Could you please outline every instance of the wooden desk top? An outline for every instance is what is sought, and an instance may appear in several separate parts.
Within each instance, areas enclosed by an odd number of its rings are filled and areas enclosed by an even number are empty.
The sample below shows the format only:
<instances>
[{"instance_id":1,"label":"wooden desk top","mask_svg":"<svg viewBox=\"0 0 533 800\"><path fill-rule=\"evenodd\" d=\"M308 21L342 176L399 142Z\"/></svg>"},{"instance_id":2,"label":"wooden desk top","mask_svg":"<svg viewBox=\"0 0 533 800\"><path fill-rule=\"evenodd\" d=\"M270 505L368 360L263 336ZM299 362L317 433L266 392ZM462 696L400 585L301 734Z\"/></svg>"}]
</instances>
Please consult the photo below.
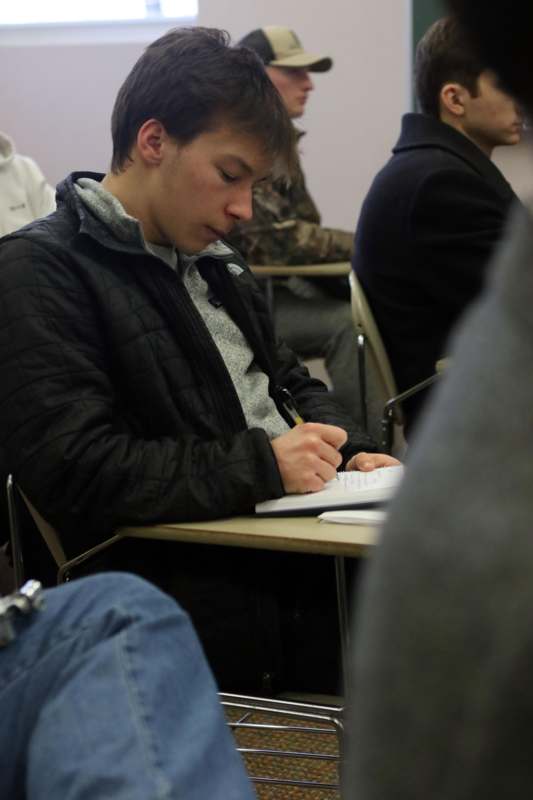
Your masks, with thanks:
<instances>
[{"instance_id":1,"label":"wooden desk top","mask_svg":"<svg viewBox=\"0 0 533 800\"><path fill-rule=\"evenodd\" d=\"M350 271L350 262L334 262L330 263L297 265L251 265L250 268L255 275L266 277L280 277L296 275L297 276L311 276L320 277L349 275Z\"/></svg>"},{"instance_id":2,"label":"wooden desk top","mask_svg":"<svg viewBox=\"0 0 533 800\"><path fill-rule=\"evenodd\" d=\"M376 526L354 524L348 525L320 522L316 517L281 517L261 518L249 516L204 522L182 523L170 523L147 526L121 528L118 532L125 536L243 547L272 550L291 551L343 556L359 556L367 554L376 543L379 531Z\"/></svg>"}]
</instances>

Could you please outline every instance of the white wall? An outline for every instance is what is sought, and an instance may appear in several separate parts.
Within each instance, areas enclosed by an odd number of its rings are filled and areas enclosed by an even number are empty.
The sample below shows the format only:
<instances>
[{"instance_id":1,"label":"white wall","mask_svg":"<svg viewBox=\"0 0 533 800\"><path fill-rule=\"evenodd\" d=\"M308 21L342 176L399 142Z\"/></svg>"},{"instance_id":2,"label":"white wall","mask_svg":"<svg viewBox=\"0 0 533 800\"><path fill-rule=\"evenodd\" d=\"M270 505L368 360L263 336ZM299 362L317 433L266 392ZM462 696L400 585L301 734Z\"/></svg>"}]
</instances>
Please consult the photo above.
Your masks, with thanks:
<instances>
[{"instance_id":1,"label":"white wall","mask_svg":"<svg viewBox=\"0 0 533 800\"><path fill-rule=\"evenodd\" d=\"M115 47L107 45L72 45L17 47L0 47L0 73L10 79L2 85L2 114L0 128L14 138L19 152L32 156L54 185L69 172L80 169L106 171L111 152L110 115L115 95L125 75L142 51L141 44L123 44Z\"/></svg>"},{"instance_id":2,"label":"white wall","mask_svg":"<svg viewBox=\"0 0 533 800\"><path fill-rule=\"evenodd\" d=\"M308 50L331 54L335 60L333 71L316 77L316 88L302 122L308 133L303 142L304 162L310 186L322 210L325 224L352 229L358 209L374 173L385 160L398 131L400 116L408 104L409 26L408 0L273 0L200 0L199 24L224 27L237 39L255 27L267 24L287 24L296 30ZM110 154L109 118L116 91L143 48L143 43L69 44L12 46L3 43L0 49L0 74L9 78L3 81L1 129L13 136L20 152L33 155L53 184L74 169L106 170Z\"/></svg>"}]
</instances>

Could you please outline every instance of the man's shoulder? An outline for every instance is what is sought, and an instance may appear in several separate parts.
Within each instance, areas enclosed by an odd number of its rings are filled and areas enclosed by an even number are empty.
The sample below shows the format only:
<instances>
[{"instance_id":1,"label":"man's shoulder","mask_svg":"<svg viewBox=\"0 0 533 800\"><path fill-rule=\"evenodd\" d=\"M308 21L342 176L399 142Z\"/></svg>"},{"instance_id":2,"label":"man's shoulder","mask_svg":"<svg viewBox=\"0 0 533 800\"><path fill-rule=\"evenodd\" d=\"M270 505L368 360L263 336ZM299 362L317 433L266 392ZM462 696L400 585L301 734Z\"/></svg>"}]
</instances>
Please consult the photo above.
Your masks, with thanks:
<instances>
[{"instance_id":1,"label":"man's shoulder","mask_svg":"<svg viewBox=\"0 0 533 800\"><path fill-rule=\"evenodd\" d=\"M51 217L40 219L0 239L0 288L2 292L21 289L25 291L29 286L61 286L65 287L72 284L74 272L72 268L72 249L69 245L72 238L63 228L58 229L52 214Z\"/></svg>"},{"instance_id":2,"label":"man's shoulder","mask_svg":"<svg viewBox=\"0 0 533 800\"><path fill-rule=\"evenodd\" d=\"M382 177L395 176L415 180L419 177L447 168L471 172L485 168L491 161L466 135L440 120L418 113L410 113L403 116L401 134L393 149L391 158L381 171Z\"/></svg>"},{"instance_id":3,"label":"man's shoulder","mask_svg":"<svg viewBox=\"0 0 533 800\"><path fill-rule=\"evenodd\" d=\"M453 167L452 156L433 148L402 151L394 154L374 177L363 203L359 223L359 233L363 223L366 225L373 220L379 221L380 227L385 224L387 219L402 217L407 213L412 201L428 178L442 170Z\"/></svg>"},{"instance_id":4,"label":"man's shoulder","mask_svg":"<svg viewBox=\"0 0 533 800\"><path fill-rule=\"evenodd\" d=\"M444 149L436 145L429 144L426 146L403 150L395 152L376 177L379 184L388 181L397 181L407 188L417 185L429 176L446 171L451 171L474 173L473 168L451 150Z\"/></svg>"},{"instance_id":5,"label":"man's shoulder","mask_svg":"<svg viewBox=\"0 0 533 800\"><path fill-rule=\"evenodd\" d=\"M447 178L460 180L465 176L469 186L485 186L489 192L492 190L501 196L504 201L508 201L512 196L512 190L499 169L492 161L487 154L464 133L443 121L420 114L406 114L403 119L402 133L393 151L393 155L383 171L384 177L392 176L401 181L407 186L430 180L435 176L441 181Z\"/></svg>"},{"instance_id":6,"label":"man's shoulder","mask_svg":"<svg viewBox=\"0 0 533 800\"><path fill-rule=\"evenodd\" d=\"M460 195L459 200L462 205L472 197L489 199L497 192L503 196L506 192L500 189L498 180L488 180L486 176L482 175L470 164L454 153L436 146L429 145L425 147L403 150L394 154L376 176L369 190L363 209L368 213L380 212L404 215L414 208L419 201L426 203L438 198L444 188L447 194L456 190Z\"/></svg>"},{"instance_id":7,"label":"man's shoulder","mask_svg":"<svg viewBox=\"0 0 533 800\"><path fill-rule=\"evenodd\" d=\"M46 217L39 218L5 236L0 239L0 267L1 279L4 286L24 285L26 281L49 283L58 282L64 286L76 283L89 271L94 276L105 267L106 256L102 251L96 255L86 236L80 236L80 222L70 209L61 204L58 209Z\"/></svg>"},{"instance_id":8,"label":"man's shoulder","mask_svg":"<svg viewBox=\"0 0 533 800\"><path fill-rule=\"evenodd\" d=\"M47 216L33 221L1 238L0 239L0 255L7 250L24 252L37 248L46 249L51 251L68 249L70 239L77 229L68 215L58 210Z\"/></svg>"},{"instance_id":9,"label":"man's shoulder","mask_svg":"<svg viewBox=\"0 0 533 800\"><path fill-rule=\"evenodd\" d=\"M319 223L320 217L317 207L307 187L303 170L299 161L289 182L284 178L264 181L256 186L254 190L254 219L262 214L266 214L273 220L281 221L285 219L295 219L299 218L315 223Z\"/></svg>"},{"instance_id":10,"label":"man's shoulder","mask_svg":"<svg viewBox=\"0 0 533 800\"><path fill-rule=\"evenodd\" d=\"M37 182L43 179L42 173L36 162L30 157L18 153L14 153L9 163L2 166L2 169L14 173L16 179L25 185Z\"/></svg>"}]
</instances>

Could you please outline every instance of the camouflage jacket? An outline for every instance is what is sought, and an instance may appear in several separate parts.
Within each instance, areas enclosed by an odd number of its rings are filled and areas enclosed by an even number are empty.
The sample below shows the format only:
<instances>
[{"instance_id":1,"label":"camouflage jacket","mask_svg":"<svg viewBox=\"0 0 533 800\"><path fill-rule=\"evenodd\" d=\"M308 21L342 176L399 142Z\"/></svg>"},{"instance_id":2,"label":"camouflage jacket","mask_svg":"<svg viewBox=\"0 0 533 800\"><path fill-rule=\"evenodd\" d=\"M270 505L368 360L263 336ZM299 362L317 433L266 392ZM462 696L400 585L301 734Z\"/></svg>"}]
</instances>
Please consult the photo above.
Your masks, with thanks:
<instances>
[{"instance_id":1,"label":"camouflage jacket","mask_svg":"<svg viewBox=\"0 0 533 800\"><path fill-rule=\"evenodd\" d=\"M286 186L282 180L259 185L254 192L254 215L250 222L238 224L229 237L230 243L239 250L250 265L291 265L346 261L351 259L353 244L353 234L345 231L322 227L319 212L307 189L301 165L298 164L297 172L290 186Z\"/></svg>"}]
</instances>

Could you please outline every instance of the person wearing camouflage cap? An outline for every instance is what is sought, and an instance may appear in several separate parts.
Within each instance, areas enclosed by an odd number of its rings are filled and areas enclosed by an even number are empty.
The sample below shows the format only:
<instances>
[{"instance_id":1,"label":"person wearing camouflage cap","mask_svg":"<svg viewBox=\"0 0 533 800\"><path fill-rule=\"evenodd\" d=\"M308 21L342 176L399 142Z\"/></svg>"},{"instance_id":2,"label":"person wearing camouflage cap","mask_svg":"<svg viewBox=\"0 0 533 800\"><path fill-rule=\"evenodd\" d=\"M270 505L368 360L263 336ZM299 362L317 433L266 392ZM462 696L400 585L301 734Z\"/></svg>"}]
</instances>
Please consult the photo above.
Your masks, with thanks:
<instances>
[{"instance_id":1,"label":"person wearing camouflage cap","mask_svg":"<svg viewBox=\"0 0 533 800\"><path fill-rule=\"evenodd\" d=\"M357 356L347 281L343 278L310 278L292 277L288 280L279 279L274 285L274 313L277 332L302 359L323 357L337 398L356 421L360 423L358 403ZM237 224L229 239L250 263L258 265L299 265L346 261L352 257L353 232L323 227L318 209L307 188L302 166L299 162L290 185L278 180L262 183L255 189L253 220ZM255 51L264 63L269 77L279 91L290 117L294 120L303 115L309 94L314 89L310 72L328 72L333 63L330 57L307 52L294 32L283 26L269 26L250 32L238 43Z\"/></svg>"}]
</instances>

